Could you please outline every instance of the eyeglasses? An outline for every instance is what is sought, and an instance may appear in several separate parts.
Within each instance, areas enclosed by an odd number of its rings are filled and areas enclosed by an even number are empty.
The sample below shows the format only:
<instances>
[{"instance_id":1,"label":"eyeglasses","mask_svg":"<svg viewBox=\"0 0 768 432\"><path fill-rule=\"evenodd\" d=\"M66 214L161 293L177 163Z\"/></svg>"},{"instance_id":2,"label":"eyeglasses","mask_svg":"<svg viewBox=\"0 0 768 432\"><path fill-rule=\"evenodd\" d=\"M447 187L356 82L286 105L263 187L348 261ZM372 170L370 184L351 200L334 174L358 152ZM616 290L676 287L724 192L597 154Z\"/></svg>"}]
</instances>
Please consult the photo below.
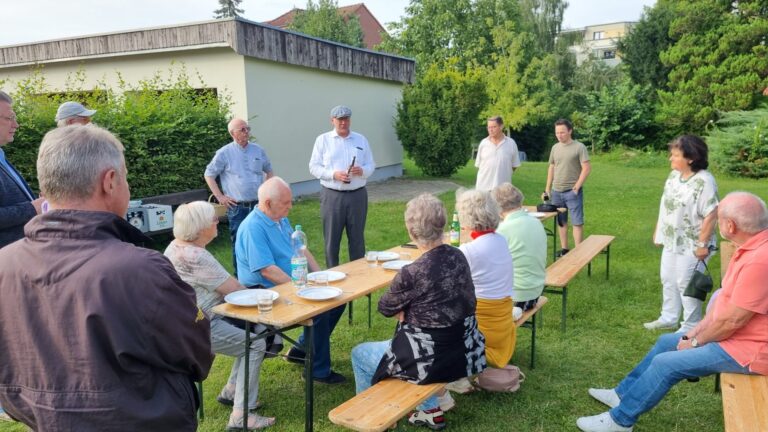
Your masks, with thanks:
<instances>
[{"instance_id":1,"label":"eyeglasses","mask_svg":"<svg viewBox=\"0 0 768 432\"><path fill-rule=\"evenodd\" d=\"M17 117L14 115L12 116L0 116L0 118L2 118L6 120L8 120L12 122L16 122L17 121Z\"/></svg>"},{"instance_id":2,"label":"eyeglasses","mask_svg":"<svg viewBox=\"0 0 768 432\"><path fill-rule=\"evenodd\" d=\"M242 128L236 130L242 133L246 133L251 131L251 127L247 126L246 127L242 127Z\"/></svg>"}]
</instances>

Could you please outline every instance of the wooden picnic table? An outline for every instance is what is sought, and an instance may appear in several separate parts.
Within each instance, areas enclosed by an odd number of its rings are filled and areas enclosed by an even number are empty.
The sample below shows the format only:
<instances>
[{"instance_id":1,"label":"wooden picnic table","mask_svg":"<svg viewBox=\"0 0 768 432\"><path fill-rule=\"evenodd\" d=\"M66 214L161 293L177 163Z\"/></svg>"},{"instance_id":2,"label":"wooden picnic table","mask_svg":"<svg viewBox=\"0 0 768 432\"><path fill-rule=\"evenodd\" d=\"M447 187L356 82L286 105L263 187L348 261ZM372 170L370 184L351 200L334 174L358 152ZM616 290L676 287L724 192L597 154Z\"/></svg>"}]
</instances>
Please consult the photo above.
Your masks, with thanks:
<instances>
[{"instance_id":1,"label":"wooden picnic table","mask_svg":"<svg viewBox=\"0 0 768 432\"><path fill-rule=\"evenodd\" d=\"M241 307L225 303L215 306L211 311L222 316L240 319L246 321L246 347L250 346L250 324L263 324L269 326L269 331L255 336L257 338L265 338L274 334L283 335L286 340L292 341L284 335L286 331L302 326L307 330L304 346L298 346L306 353L304 369L305 389L305 431L313 431L313 381L311 377L312 371L312 319L320 314L364 296L389 285L397 272L385 269L380 266L373 268L363 258L340 265L329 270L344 272L347 278L328 284L342 290L342 294L334 299L319 301L306 300L297 296L297 289L289 282L270 288L281 295L274 303L271 313L261 314L256 307ZM418 249L403 248L398 246L388 250L397 253L408 253L414 259L421 255ZM246 376L248 373L249 349L245 349ZM247 378L245 384L245 400L247 400Z\"/></svg>"}]
</instances>

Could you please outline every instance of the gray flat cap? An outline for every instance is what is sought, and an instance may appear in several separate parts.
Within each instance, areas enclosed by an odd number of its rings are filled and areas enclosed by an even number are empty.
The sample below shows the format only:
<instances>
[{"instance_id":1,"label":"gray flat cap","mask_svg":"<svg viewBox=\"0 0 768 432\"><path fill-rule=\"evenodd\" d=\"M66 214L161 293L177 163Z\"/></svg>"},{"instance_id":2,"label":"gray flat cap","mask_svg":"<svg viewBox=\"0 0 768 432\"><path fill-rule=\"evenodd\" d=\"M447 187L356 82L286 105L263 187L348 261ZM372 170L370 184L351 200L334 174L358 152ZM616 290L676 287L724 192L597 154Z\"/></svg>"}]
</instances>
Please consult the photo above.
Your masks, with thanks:
<instances>
[{"instance_id":1,"label":"gray flat cap","mask_svg":"<svg viewBox=\"0 0 768 432\"><path fill-rule=\"evenodd\" d=\"M77 116L80 117L91 117L98 111L94 110L90 110L86 109L83 105L77 102L68 101L64 103L59 106L55 119L57 121L63 120L68 118Z\"/></svg>"},{"instance_id":2,"label":"gray flat cap","mask_svg":"<svg viewBox=\"0 0 768 432\"><path fill-rule=\"evenodd\" d=\"M340 105L333 108L330 113L332 118L344 118L351 117L352 113L351 109L348 107L341 105Z\"/></svg>"}]
</instances>

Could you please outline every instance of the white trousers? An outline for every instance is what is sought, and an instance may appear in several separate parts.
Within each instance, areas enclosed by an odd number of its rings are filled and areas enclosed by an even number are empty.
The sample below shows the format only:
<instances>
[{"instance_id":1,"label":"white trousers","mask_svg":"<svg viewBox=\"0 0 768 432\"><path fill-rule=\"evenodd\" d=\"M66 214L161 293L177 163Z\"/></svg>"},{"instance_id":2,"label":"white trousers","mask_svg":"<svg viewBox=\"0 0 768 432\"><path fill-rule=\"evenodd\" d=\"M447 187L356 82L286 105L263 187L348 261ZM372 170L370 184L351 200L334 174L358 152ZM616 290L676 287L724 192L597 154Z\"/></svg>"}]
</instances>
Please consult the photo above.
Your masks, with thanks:
<instances>
[{"instance_id":1,"label":"white trousers","mask_svg":"<svg viewBox=\"0 0 768 432\"><path fill-rule=\"evenodd\" d=\"M679 331L686 332L696 326L702 320L702 301L691 297L684 296L683 293L691 278L694 269L699 261L694 255L681 255L670 252L665 248L662 254L660 269L660 274L662 285L662 304L660 320L666 323L677 323L682 309L683 315Z\"/></svg>"}]
</instances>

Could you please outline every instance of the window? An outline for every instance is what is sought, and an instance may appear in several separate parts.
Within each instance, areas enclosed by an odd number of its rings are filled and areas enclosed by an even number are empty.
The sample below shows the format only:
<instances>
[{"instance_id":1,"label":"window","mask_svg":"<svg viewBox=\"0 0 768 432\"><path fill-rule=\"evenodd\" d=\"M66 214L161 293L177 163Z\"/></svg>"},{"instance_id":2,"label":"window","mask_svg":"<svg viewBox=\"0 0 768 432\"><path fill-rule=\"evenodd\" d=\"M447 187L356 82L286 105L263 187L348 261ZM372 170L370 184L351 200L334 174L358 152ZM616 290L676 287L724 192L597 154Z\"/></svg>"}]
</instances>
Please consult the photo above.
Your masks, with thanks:
<instances>
[{"instance_id":1,"label":"window","mask_svg":"<svg viewBox=\"0 0 768 432\"><path fill-rule=\"evenodd\" d=\"M607 50L603 52L603 59L614 59L616 55L616 52L612 50Z\"/></svg>"},{"instance_id":2,"label":"window","mask_svg":"<svg viewBox=\"0 0 768 432\"><path fill-rule=\"evenodd\" d=\"M605 36L605 32L603 31L595 31L597 32L593 32L593 40L600 40L604 38Z\"/></svg>"}]
</instances>

